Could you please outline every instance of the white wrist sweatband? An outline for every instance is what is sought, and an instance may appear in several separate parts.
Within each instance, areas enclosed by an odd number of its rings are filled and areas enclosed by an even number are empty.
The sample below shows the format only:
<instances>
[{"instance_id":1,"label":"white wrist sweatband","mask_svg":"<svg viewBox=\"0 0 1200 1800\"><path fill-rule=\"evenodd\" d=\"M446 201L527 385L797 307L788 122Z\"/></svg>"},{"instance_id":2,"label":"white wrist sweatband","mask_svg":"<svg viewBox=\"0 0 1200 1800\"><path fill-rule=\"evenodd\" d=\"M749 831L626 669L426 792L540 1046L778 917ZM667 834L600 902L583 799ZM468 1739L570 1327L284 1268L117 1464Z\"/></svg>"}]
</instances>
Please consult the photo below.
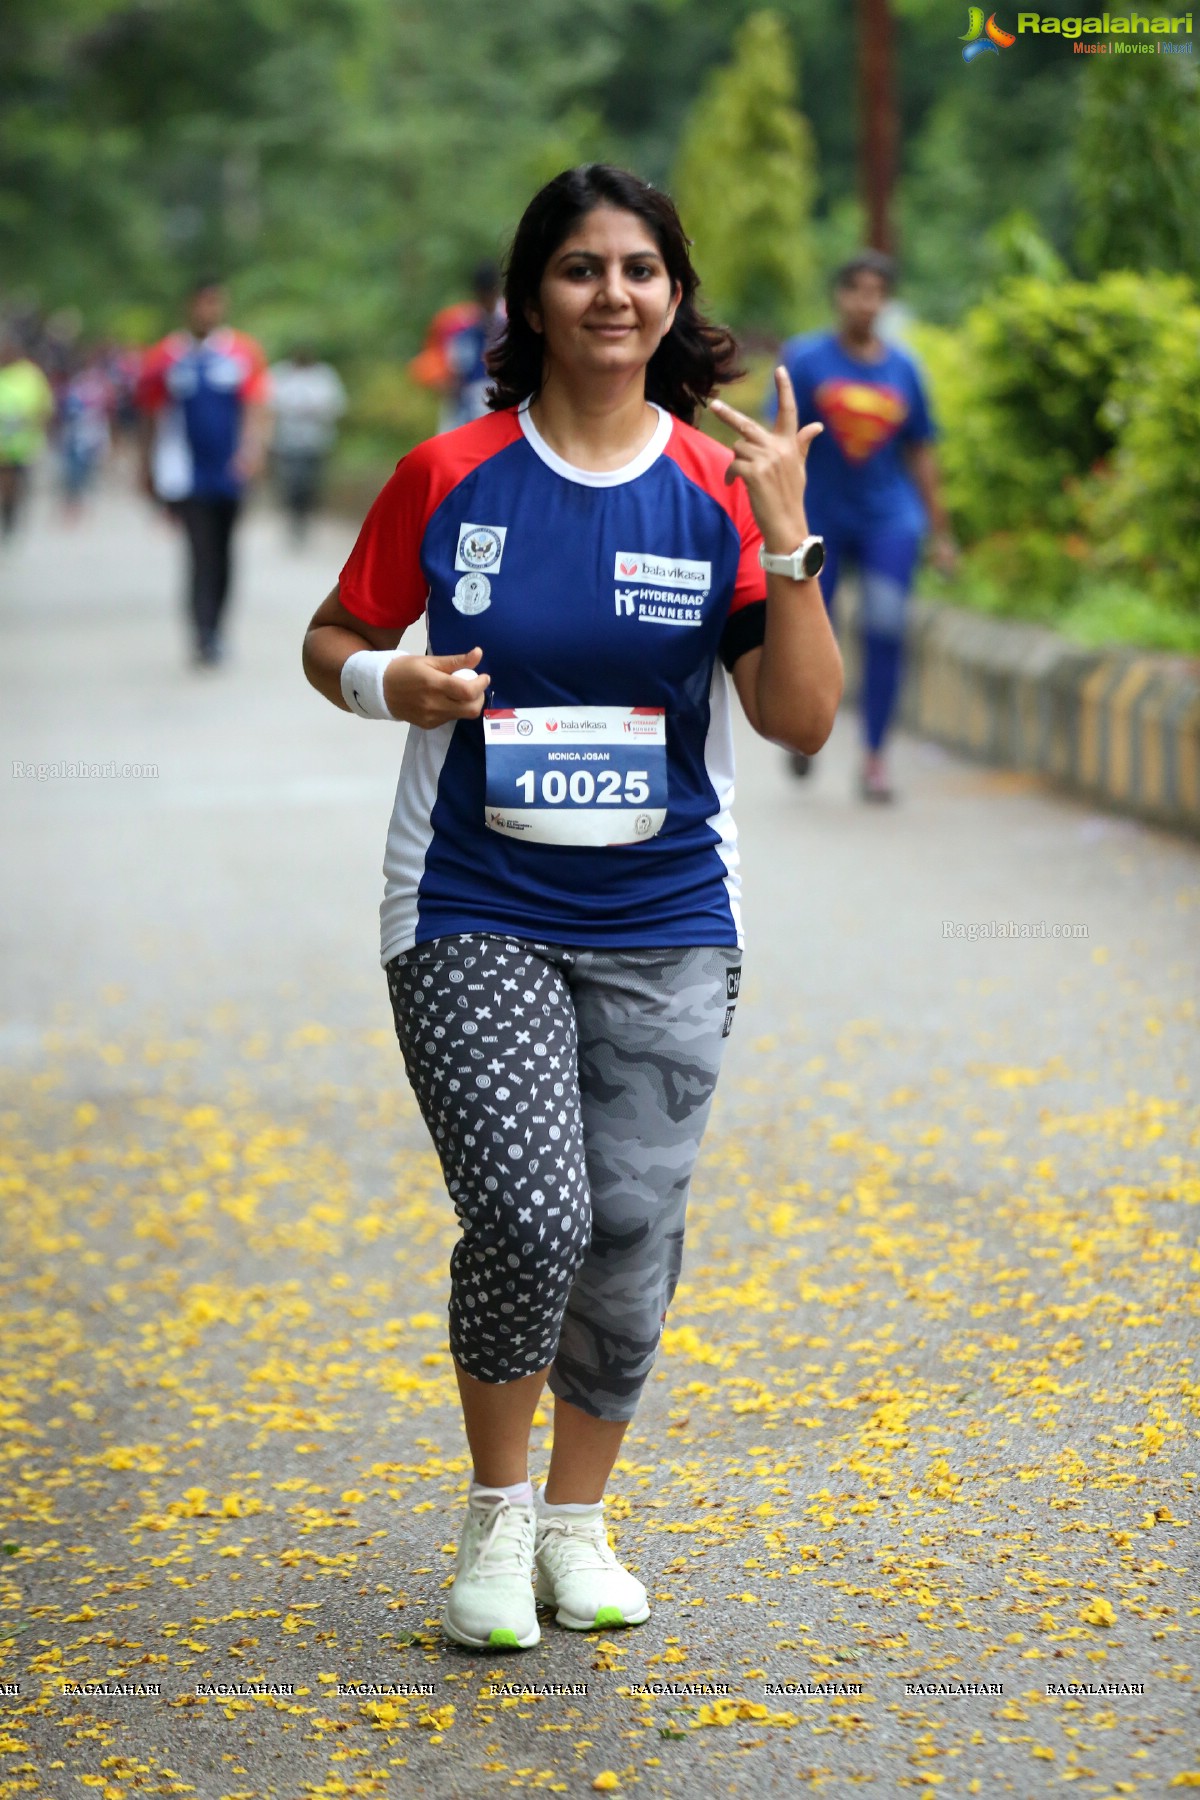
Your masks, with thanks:
<instances>
[{"instance_id":1,"label":"white wrist sweatband","mask_svg":"<svg viewBox=\"0 0 1200 1800\"><path fill-rule=\"evenodd\" d=\"M394 658L411 654L398 649L388 650L364 650L350 654L342 668L340 679L341 692L349 710L365 718L395 720L396 716L389 710L384 695L384 672Z\"/></svg>"}]
</instances>

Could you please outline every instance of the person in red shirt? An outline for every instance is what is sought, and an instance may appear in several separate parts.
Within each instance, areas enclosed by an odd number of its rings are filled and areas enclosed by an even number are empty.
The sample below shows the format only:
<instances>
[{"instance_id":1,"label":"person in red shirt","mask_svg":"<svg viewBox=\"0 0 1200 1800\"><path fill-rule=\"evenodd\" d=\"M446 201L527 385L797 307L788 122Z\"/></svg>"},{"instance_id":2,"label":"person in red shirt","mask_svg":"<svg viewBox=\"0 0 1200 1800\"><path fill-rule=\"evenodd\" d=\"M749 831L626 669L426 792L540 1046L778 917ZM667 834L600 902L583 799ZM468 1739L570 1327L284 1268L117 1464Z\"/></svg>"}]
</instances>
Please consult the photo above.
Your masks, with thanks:
<instances>
[{"instance_id":1,"label":"person in red shirt","mask_svg":"<svg viewBox=\"0 0 1200 1800\"><path fill-rule=\"evenodd\" d=\"M434 389L441 397L438 432L446 432L483 415L487 411L486 394L488 382L484 357L498 342L506 323L499 268L492 261L479 264L472 275L473 300L451 304L438 311L430 322L422 350L409 363L409 373L419 385Z\"/></svg>"},{"instance_id":2,"label":"person in red shirt","mask_svg":"<svg viewBox=\"0 0 1200 1800\"><path fill-rule=\"evenodd\" d=\"M208 277L194 284L188 299L186 328L171 333L146 355L138 382L137 403L143 414L142 483L148 495L171 508L186 530L190 562L188 592L196 662L211 666L221 659L220 631L230 588L232 535L246 487L263 469L268 378L265 355L256 340L225 325L227 294L222 283Z\"/></svg>"}]
</instances>

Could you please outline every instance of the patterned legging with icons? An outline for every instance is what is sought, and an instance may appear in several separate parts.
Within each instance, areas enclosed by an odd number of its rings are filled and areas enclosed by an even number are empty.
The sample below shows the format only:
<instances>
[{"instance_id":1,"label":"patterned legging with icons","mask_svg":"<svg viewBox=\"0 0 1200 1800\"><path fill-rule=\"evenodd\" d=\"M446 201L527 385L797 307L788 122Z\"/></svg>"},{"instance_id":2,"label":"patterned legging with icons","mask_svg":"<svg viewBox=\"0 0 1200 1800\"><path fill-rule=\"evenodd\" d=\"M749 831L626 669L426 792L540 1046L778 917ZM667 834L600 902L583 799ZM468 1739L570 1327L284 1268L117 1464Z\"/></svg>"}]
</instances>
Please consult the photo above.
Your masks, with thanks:
<instances>
[{"instance_id":1,"label":"patterned legging with icons","mask_svg":"<svg viewBox=\"0 0 1200 1800\"><path fill-rule=\"evenodd\" d=\"M681 1267L688 1191L737 997L742 952L725 947L584 950L493 935L459 934L421 943L386 963L393 1016L409 1079L436 1149L462 1231L450 1258L449 1342L457 1363L479 1381L505 1382L547 1367L550 1391L599 1419L629 1420L649 1372Z\"/></svg>"}]
</instances>

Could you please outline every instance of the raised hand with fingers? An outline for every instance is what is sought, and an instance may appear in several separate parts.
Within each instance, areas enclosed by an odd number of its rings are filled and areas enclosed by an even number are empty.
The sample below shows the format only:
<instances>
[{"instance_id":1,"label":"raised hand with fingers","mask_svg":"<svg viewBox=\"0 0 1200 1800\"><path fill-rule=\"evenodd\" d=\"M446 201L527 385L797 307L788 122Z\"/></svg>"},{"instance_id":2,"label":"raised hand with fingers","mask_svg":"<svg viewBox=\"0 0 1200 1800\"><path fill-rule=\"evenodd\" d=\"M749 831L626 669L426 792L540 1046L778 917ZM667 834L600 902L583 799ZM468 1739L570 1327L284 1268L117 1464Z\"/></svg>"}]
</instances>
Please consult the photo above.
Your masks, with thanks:
<instances>
[{"instance_id":1,"label":"raised hand with fingers","mask_svg":"<svg viewBox=\"0 0 1200 1800\"><path fill-rule=\"evenodd\" d=\"M817 421L799 428L795 395L788 371L782 364L774 370L779 407L774 425L769 428L721 400L710 402L711 411L739 433L725 477L727 484L740 477L745 483L754 516L769 554L789 555L809 533L804 503L807 453L812 440L825 428Z\"/></svg>"}]
</instances>

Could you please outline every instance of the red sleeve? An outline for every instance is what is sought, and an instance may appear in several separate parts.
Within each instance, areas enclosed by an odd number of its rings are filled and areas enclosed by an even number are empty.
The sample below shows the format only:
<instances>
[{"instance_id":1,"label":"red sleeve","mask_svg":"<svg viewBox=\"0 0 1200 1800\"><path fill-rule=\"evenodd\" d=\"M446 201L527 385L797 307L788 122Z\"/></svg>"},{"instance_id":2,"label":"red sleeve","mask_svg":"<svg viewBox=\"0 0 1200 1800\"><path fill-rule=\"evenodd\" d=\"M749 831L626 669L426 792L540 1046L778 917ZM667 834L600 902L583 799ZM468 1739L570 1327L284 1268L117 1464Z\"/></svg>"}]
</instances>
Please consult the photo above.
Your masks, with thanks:
<instances>
[{"instance_id":1,"label":"red sleeve","mask_svg":"<svg viewBox=\"0 0 1200 1800\"><path fill-rule=\"evenodd\" d=\"M724 478L733 452L705 433L677 421L667 449L686 475L726 512L737 533L740 547L736 578L718 648L722 663L730 670L742 654L763 644L765 636L767 577L757 558L763 537L754 518L745 484L739 479L727 485Z\"/></svg>"},{"instance_id":2,"label":"red sleeve","mask_svg":"<svg viewBox=\"0 0 1200 1800\"><path fill-rule=\"evenodd\" d=\"M145 353L142 359L134 392L135 405L141 410L151 412L161 408L166 401L165 373L171 361L171 353L168 340L164 340Z\"/></svg>"},{"instance_id":3,"label":"red sleeve","mask_svg":"<svg viewBox=\"0 0 1200 1800\"><path fill-rule=\"evenodd\" d=\"M421 557L424 535L431 516L448 494L482 462L521 436L514 409L506 409L419 444L402 459L372 505L339 578L339 597L344 607L368 624L402 631L422 617L429 591Z\"/></svg>"},{"instance_id":4,"label":"red sleeve","mask_svg":"<svg viewBox=\"0 0 1200 1800\"><path fill-rule=\"evenodd\" d=\"M246 361L247 371L240 389L240 395L244 402L257 403L267 400L269 392L269 374L265 355L260 345L247 335L239 334L238 339L239 347Z\"/></svg>"},{"instance_id":5,"label":"red sleeve","mask_svg":"<svg viewBox=\"0 0 1200 1800\"><path fill-rule=\"evenodd\" d=\"M344 607L369 624L402 631L422 616L429 588L420 561L422 541L430 513L431 467L423 444L403 458L371 506L348 559L339 576L339 597Z\"/></svg>"},{"instance_id":6,"label":"red sleeve","mask_svg":"<svg viewBox=\"0 0 1200 1800\"><path fill-rule=\"evenodd\" d=\"M729 512L738 530L741 547L737 579L730 607L731 615L752 602L765 602L767 593L766 574L757 559L764 539L754 517L744 482L739 479L724 491L729 495ZM725 460L733 460L731 451Z\"/></svg>"},{"instance_id":7,"label":"red sleeve","mask_svg":"<svg viewBox=\"0 0 1200 1800\"><path fill-rule=\"evenodd\" d=\"M740 548L738 570L729 610L731 615L749 604L766 600L766 576L758 562L758 552L762 542L761 533L754 518L746 488L740 479L726 485L725 475L732 458L732 451L704 432L676 421L667 450L686 475L726 512L738 533Z\"/></svg>"}]
</instances>

